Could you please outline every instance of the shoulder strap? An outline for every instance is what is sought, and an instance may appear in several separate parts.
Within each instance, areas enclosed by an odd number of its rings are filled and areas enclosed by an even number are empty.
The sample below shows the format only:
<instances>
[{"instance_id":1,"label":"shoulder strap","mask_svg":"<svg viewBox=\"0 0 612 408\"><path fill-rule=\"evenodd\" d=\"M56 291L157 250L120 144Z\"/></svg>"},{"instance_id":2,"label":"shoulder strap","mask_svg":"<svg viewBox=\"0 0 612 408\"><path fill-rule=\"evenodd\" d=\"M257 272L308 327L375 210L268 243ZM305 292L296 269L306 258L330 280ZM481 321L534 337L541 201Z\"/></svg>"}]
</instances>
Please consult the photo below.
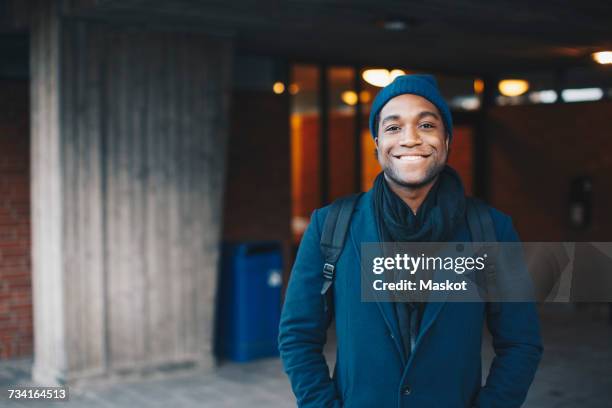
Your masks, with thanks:
<instances>
[{"instance_id":1,"label":"shoulder strap","mask_svg":"<svg viewBox=\"0 0 612 408\"><path fill-rule=\"evenodd\" d=\"M487 206L482 201L472 197L468 197L466 201L467 207L467 219L469 228L472 235L472 240L475 242L496 242L497 240L493 220Z\"/></svg>"},{"instance_id":2,"label":"shoulder strap","mask_svg":"<svg viewBox=\"0 0 612 408\"><path fill-rule=\"evenodd\" d=\"M333 304L333 291L331 289L335 275L335 267L343 248L350 222L352 214L357 202L363 193L356 193L339 199L333 202L326 217L321 237L320 244L321 251L324 259L323 274L324 280L320 294L324 297L325 312L331 311Z\"/></svg>"},{"instance_id":3,"label":"shoulder strap","mask_svg":"<svg viewBox=\"0 0 612 408\"><path fill-rule=\"evenodd\" d=\"M497 242L493 219L487 207L482 201L475 198L469 197L466 201L467 219L473 242ZM497 288L496 284L495 253L487 259L485 271L484 282L481 282L486 289L485 299L493 299L497 297L496 294ZM495 313L499 311L499 304L494 302L487 302L489 313Z\"/></svg>"}]
</instances>

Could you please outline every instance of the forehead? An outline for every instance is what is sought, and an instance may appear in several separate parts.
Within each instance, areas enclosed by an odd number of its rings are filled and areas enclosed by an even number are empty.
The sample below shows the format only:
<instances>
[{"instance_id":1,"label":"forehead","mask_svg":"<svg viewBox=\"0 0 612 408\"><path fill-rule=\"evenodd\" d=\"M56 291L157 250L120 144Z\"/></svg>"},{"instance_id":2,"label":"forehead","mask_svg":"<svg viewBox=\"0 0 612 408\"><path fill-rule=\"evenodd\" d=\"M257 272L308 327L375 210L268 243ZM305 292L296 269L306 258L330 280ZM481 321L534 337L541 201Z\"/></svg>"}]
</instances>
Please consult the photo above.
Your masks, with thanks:
<instances>
[{"instance_id":1,"label":"forehead","mask_svg":"<svg viewBox=\"0 0 612 408\"><path fill-rule=\"evenodd\" d=\"M380 111L380 118L384 120L384 117L389 115L408 116L412 116L424 111L431 111L435 112L439 115L440 114L436 106L425 98L418 95L410 94L401 94L389 100Z\"/></svg>"}]
</instances>

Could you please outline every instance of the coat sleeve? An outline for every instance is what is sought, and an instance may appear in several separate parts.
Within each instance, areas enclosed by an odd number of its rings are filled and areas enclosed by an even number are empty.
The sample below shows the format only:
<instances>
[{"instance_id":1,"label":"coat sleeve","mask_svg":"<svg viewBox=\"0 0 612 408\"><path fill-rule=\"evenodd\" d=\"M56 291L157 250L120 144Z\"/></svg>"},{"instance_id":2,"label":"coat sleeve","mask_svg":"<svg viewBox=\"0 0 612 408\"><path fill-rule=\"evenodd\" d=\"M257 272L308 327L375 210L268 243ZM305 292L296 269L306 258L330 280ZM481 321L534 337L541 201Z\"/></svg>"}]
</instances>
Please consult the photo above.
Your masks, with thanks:
<instances>
[{"instance_id":1,"label":"coat sleeve","mask_svg":"<svg viewBox=\"0 0 612 408\"><path fill-rule=\"evenodd\" d=\"M500 302L495 313L487 313L487 326L492 336L493 346L495 353L485 385L479 393L475 403L475 407L486 408L492 407L499 408L520 407L525 399L529 388L532 382L543 352L543 348L540 333L538 313L534 302ZM518 236L509 217L506 215L499 242L519 242Z\"/></svg>"},{"instance_id":2,"label":"coat sleeve","mask_svg":"<svg viewBox=\"0 0 612 408\"><path fill-rule=\"evenodd\" d=\"M288 376L299 407L342 407L333 381L330 377L328 365L322 352L327 339L327 330L331 322L324 310L323 298L320 293L323 281L322 269L323 261L319 245L320 238L319 221L319 210L315 210L301 242L288 284L279 327L279 349L284 369Z\"/></svg>"}]
</instances>

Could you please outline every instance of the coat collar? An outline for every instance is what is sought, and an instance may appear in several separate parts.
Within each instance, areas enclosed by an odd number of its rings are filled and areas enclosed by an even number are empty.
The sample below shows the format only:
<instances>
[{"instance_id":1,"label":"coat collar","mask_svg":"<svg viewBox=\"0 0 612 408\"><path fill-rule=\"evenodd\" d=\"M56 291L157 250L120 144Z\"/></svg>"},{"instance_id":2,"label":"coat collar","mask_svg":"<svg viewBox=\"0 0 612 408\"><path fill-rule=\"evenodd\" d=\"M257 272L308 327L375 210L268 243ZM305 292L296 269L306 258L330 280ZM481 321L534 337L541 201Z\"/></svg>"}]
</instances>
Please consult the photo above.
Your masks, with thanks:
<instances>
[{"instance_id":1,"label":"coat collar","mask_svg":"<svg viewBox=\"0 0 612 408\"><path fill-rule=\"evenodd\" d=\"M361 243L374 242L380 242L380 238L376 226L373 205L373 190L369 189L361 198L357 204L351 225L351 238L355 251L359 255L357 259L361 259ZM393 303L384 299L379 294L379 300L376 302L384 320L392 336L396 347L403 361L406 363L407 359L401 343L401 339L399 327L396 316ZM432 301L428 302L426 306L423 314L415 347L416 350L439 314L445 303L446 299L444 295L435 295ZM415 353L412 353L410 361Z\"/></svg>"}]
</instances>

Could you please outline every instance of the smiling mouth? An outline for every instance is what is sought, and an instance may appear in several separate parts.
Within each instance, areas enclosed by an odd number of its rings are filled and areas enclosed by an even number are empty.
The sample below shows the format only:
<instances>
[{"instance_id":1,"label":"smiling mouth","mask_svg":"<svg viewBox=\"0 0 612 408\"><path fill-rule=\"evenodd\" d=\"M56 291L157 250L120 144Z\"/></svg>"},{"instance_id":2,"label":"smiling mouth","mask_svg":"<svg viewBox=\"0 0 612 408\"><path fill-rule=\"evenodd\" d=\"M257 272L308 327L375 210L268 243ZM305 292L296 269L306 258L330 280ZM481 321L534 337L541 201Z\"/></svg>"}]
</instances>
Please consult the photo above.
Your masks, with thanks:
<instances>
[{"instance_id":1,"label":"smiling mouth","mask_svg":"<svg viewBox=\"0 0 612 408\"><path fill-rule=\"evenodd\" d=\"M399 156L394 156L397 160L401 161L410 162L414 162L426 159L430 155L403 155Z\"/></svg>"}]
</instances>

